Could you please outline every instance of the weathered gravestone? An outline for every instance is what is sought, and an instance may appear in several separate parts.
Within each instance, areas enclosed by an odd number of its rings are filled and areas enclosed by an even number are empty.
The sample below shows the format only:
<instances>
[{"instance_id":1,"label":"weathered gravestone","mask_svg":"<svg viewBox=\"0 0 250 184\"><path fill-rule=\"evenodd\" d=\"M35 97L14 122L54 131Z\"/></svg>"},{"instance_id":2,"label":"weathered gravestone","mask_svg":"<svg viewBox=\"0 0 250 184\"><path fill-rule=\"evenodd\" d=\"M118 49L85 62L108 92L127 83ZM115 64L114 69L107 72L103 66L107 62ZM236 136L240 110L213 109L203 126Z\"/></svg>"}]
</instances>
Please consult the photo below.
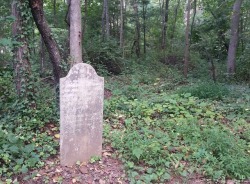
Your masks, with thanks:
<instances>
[{"instance_id":1,"label":"weathered gravestone","mask_svg":"<svg viewBox=\"0 0 250 184\"><path fill-rule=\"evenodd\" d=\"M70 166L76 163L77 161L86 162L93 156L101 156L102 148L102 133L103 111L104 85L104 78L97 75L93 67L87 64L80 63L73 66L66 77L60 79L60 157L61 165L66 166Z\"/></svg>"}]
</instances>

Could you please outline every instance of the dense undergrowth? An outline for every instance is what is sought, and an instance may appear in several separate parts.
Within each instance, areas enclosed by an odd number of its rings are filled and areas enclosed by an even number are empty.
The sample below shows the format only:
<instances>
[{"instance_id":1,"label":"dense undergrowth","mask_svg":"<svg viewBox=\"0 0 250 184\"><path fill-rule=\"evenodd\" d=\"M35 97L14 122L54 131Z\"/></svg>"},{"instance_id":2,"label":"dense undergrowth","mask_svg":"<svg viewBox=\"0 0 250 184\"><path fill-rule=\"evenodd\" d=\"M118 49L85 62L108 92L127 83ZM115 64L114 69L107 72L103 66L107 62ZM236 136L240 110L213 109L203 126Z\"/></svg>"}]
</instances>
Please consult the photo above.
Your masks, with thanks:
<instances>
[{"instance_id":1,"label":"dense undergrowth","mask_svg":"<svg viewBox=\"0 0 250 184\"><path fill-rule=\"evenodd\" d=\"M157 62L153 64L154 70L152 70L152 61L147 61L141 65L135 62L129 63L131 69L124 71L120 76L107 76L105 86L112 91L112 98L105 100L104 117L104 144L111 144L117 152L117 156L123 161L131 183L155 183L164 182L175 176L187 178L197 174L216 180L223 180L227 178L241 180L250 179L250 95L248 87L239 85L225 85L219 83L207 82L209 80L184 79L177 69ZM34 79L32 86L38 89L33 95L33 101L17 100L13 84L12 71L2 70L0 81L1 96L0 101L0 173L2 177L9 178L15 173L26 173L29 169L43 166L45 159L58 153L58 140L53 136L59 131L58 114L53 91L50 86L37 78Z\"/></svg>"},{"instance_id":2,"label":"dense undergrowth","mask_svg":"<svg viewBox=\"0 0 250 184\"><path fill-rule=\"evenodd\" d=\"M43 160L57 153L58 143L54 138L52 132L58 132L58 116L56 110L55 101L51 87L39 81L35 80L31 83L34 88L31 99L24 98L20 101L16 96L13 84L12 71L7 70L1 70L0 77L1 94L0 103L0 176L8 178L14 174L25 173L31 168L40 167L44 165Z\"/></svg>"},{"instance_id":3,"label":"dense undergrowth","mask_svg":"<svg viewBox=\"0 0 250 184\"><path fill-rule=\"evenodd\" d=\"M235 88L217 83L209 82L203 82L195 84L180 79L177 71L168 67L167 72L161 72L162 66L160 65L156 72L148 73L144 65L144 70L137 69L135 74L119 77L115 80L111 79L112 83L106 84L113 92L113 98L105 102L105 129L104 133L107 143L110 143L118 152L119 158L123 160L129 176L131 183L153 183L164 182L170 179L174 175L178 175L187 178L197 174L203 175L214 180L223 180L227 178L242 180L250 178L250 136L249 132L250 126L250 97L248 88L241 89L236 92L237 87Z\"/></svg>"}]
</instances>

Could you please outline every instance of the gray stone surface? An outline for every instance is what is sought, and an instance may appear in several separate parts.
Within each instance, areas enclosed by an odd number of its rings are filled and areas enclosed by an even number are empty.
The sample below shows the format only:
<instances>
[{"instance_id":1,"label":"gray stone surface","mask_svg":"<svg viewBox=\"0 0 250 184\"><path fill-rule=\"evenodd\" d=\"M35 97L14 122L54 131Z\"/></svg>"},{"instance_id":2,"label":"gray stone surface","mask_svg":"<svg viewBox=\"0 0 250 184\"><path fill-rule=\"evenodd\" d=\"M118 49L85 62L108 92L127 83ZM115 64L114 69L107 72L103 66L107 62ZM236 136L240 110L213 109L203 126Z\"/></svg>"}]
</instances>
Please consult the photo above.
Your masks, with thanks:
<instances>
[{"instance_id":1,"label":"gray stone surface","mask_svg":"<svg viewBox=\"0 0 250 184\"><path fill-rule=\"evenodd\" d=\"M66 77L60 79L60 157L61 165L66 166L73 166L77 161L86 162L93 156L101 156L102 148L102 134L103 112L104 86L104 78L97 75L93 67L84 63L80 63L73 66Z\"/></svg>"}]
</instances>

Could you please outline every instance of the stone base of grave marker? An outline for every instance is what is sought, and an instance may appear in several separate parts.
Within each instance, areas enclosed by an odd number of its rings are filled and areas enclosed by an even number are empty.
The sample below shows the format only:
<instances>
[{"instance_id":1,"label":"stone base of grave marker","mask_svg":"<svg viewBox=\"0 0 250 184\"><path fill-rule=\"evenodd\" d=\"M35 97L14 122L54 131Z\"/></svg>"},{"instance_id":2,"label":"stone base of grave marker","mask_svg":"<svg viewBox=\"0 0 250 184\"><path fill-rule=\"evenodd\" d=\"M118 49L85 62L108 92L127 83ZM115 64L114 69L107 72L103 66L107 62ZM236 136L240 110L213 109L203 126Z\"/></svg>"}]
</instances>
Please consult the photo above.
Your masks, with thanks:
<instances>
[{"instance_id":1,"label":"stone base of grave marker","mask_svg":"<svg viewBox=\"0 0 250 184\"><path fill-rule=\"evenodd\" d=\"M97 75L93 67L84 63L80 63L73 66L66 77L60 79L60 157L61 165L66 166L73 166L77 161L86 162L93 156L101 156L102 148L102 134L103 112L104 86L104 78Z\"/></svg>"}]
</instances>

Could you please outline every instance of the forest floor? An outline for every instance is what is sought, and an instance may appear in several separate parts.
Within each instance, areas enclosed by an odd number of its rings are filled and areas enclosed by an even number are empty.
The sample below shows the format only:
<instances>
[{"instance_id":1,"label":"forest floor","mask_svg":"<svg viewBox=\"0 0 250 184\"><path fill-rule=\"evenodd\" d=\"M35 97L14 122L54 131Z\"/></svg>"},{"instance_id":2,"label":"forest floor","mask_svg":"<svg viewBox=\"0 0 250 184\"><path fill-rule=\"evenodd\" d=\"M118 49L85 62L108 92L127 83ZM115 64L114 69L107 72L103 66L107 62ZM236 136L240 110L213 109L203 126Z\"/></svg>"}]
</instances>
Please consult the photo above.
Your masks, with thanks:
<instances>
[{"instance_id":1,"label":"forest floor","mask_svg":"<svg viewBox=\"0 0 250 184\"><path fill-rule=\"evenodd\" d=\"M60 162L59 155L56 155L46 160L44 167L38 169L32 170L25 174L17 175L14 177L13 184L16 180L21 184L39 184L43 183L54 184L54 183L71 184L130 184L129 179L127 175L126 170L121 160L117 157L118 153L110 144L104 143L103 147L102 156L101 160L94 160L87 163L78 163L71 167L60 166ZM221 181L219 180L215 181L199 174L193 173L185 177L178 175L176 175L173 173L168 181L163 184L226 184L236 184L240 181L230 179ZM109 90L105 90L105 99L112 99L112 92ZM56 136L58 132L52 132L53 135L59 142L59 138ZM250 180L240 182L241 184L250 184ZM51 128L47 125L47 129Z\"/></svg>"},{"instance_id":2,"label":"forest floor","mask_svg":"<svg viewBox=\"0 0 250 184\"><path fill-rule=\"evenodd\" d=\"M123 165L121 161L114 157L115 151L110 145L106 145L103 149L102 156L101 160L90 163L81 163L71 167L66 167L60 165L59 155L52 157L45 161L45 166L39 169L33 170L21 175L17 175L13 181L14 184L16 180L21 184L40 184L44 183L51 184L57 183L68 184L123 184L130 184L128 179ZM213 182L212 180L198 174L193 174L186 177L182 177L173 175L169 181L163 183L166 184L216 184L214 183L237 184L233 180L221 181ZM250 184L250 181L246 181L241 184Z\"/></svg>"},{"instance_id":3,"label":"forest floor","mask_svg":"<svg viewBox=\"0 0 250 184\"><path fill-rule=\"evenodd\" d=\"M112 154L113 150L110 146L104 147L102 156L101 160L90 163L83 163L70 167L65 167L60 165L59 155L47 160L44 167L37 170L30 171L29 173L24 175L20 175L17 177L17 181L23 181L20 183L35 184L47 183L49 184L56 183L71 184L75 183L88 184L100 184L117 183L124 184L128 183L126 176L125 170L123 169L122 164L118 159L112 158Z\"/></svg>"},{"instance_id":4,"label":"forest floor","mask_svg":"<svg viewBox=\"0 0 250 184\"><path fill-rule=\"evenodd\" d=\"M9 179L2 180L7 184L37 184L46 183L51 184L55 183L70 184L146 184L150 183L169 184L250 184L250 180L243 180L249 176L248 164L250 151L250 120L249 115L250 95L250 87L231 85L227 87L231 93L223 92L225 86L218 84L213 84L205 82L200 84L184 81L175 72L170 70L167 74L163 71L156 71L149 76L149 72L145 72L143 68L141 73L136 72L134 76L126 76L112 77L105 82L105 91L103 137L103 150L101 159L91 159L89 163L78 163L71 167L60 166L59 151L59 123L50 123L41 128L39 133L44 133L44 144L49 144L51 140L46 138L50 136L57 146L54 155L43 161L44 165L40 168L30 169L26 174L17 174ZM181 94L177 91L183 87L187 87L192 93L196 93L195 89L201 89L208 98L200 98L196 96L201 94L192 95L187 92ZM218 96L218 92L226 93L221 100L212 99ZM236 181L237 176L242 179Z\"/></svg>"},{"instance_id":5,"label":"forest floor","mask_svg":"<svg viewBox=\"0 0 250 184\"><path fill-rule=\"evenodd\" d=\"M116 151L109 145L105 145L103 149L102 156L101 160L94 161L91 163L79 163L74 166L70 167L61 166L60 163L59 155L50 158L45 161L45 166L41 168L30 171L28 173L14 176L13 184L16 180L21 184L40 184L44 183L51 184L57 183L66 184L122 184L128 184L130 183L123 165L121 161L116 157ZM164 184L218 184L237 184L238 182L233 180L219 181L215 182L201 175L197 174L191 174L190 176L184 177L174 175L166 182ZM250 180L246 181L240 183L242 184L250 184Z\"/></svg>"}]
</instances>

